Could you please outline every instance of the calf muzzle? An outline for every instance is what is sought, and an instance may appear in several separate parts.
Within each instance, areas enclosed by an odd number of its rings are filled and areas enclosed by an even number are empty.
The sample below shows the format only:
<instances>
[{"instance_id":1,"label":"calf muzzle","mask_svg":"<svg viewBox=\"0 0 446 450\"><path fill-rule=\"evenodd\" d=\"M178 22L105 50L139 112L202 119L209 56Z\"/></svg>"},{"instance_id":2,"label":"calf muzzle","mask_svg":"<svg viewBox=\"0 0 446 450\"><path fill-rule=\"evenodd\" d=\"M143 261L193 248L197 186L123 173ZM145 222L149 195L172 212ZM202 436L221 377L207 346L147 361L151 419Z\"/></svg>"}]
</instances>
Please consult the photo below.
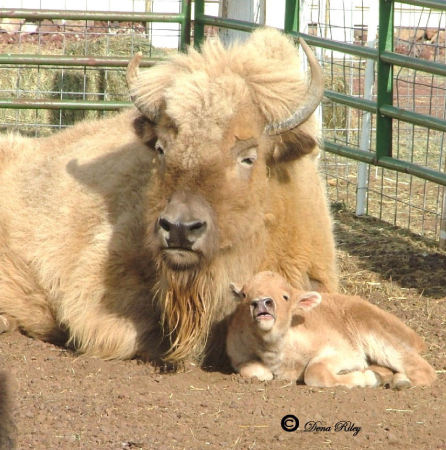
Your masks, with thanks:
<instances>
[{"instance_id":1,"label":"calf muzzle","mask_svg":"<svg viewBox=\"0 0 446 450\"><path fill-rule=\"evenodd\" d=\"M266 297L258 300L253 300L250 305L252 315L254 319L259 320L275 318L275 306L273 298Z\"/></svg>"}]
</instances>

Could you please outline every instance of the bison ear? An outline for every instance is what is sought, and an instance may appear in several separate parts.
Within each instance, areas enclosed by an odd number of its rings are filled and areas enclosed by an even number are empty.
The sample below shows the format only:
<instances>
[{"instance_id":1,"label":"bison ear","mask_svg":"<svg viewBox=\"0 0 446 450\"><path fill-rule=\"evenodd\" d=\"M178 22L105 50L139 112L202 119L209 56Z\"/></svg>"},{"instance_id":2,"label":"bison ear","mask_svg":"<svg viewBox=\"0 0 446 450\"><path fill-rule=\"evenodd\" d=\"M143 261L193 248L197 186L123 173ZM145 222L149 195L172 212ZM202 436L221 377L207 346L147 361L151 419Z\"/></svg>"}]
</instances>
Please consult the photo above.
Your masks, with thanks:
<instances>
[{"instance_id":1,"label":"bison ear","mask_svg":"<svg viewBox=\"0 0 446 450\"><path fill-rule=\"evenodd\" d=\"M243 297L244 299L246 295L243 291L243 287L241 287L237 285L234 283L230 283L230 288L236 300L239 301L243 300Z\"/></svg>"},{"instance_id":2,"label":"bison ear","mask_svg":"<svg viewBox=\"0 0 446 450\"><path fill-rule=\"evenodd\" d=\"M273 155L272 155L275 162L279 163L292 161L313 151L317 144L316 139L302 130L299 126L289 131L278 135L275 139L276 141L274 146Z\"/></svg>"},{"instance_id":3,"label":"bison ear","mask_svg":"<svg viewBox=\"0 0 446 450\"><path fill-rule=\"evenodd\" d=\"M155 123L150 120L144 115L140 115L134 119L133 124L134 129L136 134L144 143L146 145L153 148L156 138L155 127Z\"/></svg>"},{"instance_id":4,"label":"bison ear","mask_svg":"<svg viewBox=\"0 0 446 450\"><path fill-rule=\"evenodd\" d=\"M306 311L308 311L316 307L321 303L322 299L321 294L315 291L301 293L297 294L297 298L295 298L294 309L300 309Z\"/></svg>"}]
</instances>

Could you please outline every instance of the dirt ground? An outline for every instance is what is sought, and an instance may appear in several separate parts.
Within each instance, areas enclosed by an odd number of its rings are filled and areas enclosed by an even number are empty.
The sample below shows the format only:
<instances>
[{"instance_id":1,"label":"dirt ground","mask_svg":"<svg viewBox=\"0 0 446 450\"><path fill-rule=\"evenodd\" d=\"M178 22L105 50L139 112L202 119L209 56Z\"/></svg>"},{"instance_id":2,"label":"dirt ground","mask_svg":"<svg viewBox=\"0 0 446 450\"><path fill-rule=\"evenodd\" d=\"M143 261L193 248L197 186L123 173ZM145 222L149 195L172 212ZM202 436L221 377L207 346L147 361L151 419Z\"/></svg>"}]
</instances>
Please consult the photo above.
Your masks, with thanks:
<instances>
[{"instance_id":1,"label":"dirt ground","mask_svg":"<svg viewBox=\"0 0 446 450\"><path fill-rule=\"evenodd\" d=\"M438 381L430 388L413 388L402 392L385 389L313 388L280 381L263 382L243 379L237 375L205 370L189 364L182 373L160 373L148 364L137 361L104 361L77 356L66 350L13 333L0 336L0 367L8 376L7 384L0 376L0 430L8 425L8 417L18 430L15 436L17 449L50 449L56 448L121 449L239 448L372 449L446 449L446 253L439 252L434 245L372 219L358 219L338 207L335 216L343 291L362 295L383 308L393 312L420 333L428 343L426 357L438 372ZM299 419L299 429L289 432L282 430L281 421L285 415L293 415ZM5 403L5 384L8 385L10 404Z\"/></svg>"}]
</instances>

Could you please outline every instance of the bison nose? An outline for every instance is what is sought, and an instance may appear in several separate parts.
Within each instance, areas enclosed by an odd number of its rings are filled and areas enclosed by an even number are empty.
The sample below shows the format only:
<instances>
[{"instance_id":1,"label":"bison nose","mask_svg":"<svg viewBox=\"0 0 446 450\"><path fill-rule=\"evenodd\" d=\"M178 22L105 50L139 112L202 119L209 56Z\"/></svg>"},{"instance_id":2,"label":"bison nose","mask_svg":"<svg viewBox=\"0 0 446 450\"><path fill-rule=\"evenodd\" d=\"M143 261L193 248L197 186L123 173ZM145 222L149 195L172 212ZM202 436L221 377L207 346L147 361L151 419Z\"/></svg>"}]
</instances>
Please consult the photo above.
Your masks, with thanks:
<instances>
[{"instance_id":1,"label":"bison nose","mask_svg":"<svg viewBox=\"0 0 446 450\"><path fill-rule=\"evenodd\" d=\"M207 225L205 221L201 221L181 222L172 220L166 217L161 217L159 220L159 224L160 230L166 243L168 248L191 248L196 241L205 233Z\"/></svg>"}]
</instances>

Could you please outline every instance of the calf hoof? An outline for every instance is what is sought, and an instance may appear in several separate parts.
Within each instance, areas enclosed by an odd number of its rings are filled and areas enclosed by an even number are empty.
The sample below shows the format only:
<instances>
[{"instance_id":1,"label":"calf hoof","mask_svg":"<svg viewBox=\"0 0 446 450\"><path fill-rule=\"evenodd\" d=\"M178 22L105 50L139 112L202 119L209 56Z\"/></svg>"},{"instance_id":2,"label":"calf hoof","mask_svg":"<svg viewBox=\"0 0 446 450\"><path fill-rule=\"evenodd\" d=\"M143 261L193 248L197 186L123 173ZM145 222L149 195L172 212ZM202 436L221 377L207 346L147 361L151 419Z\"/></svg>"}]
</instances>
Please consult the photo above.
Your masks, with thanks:
<instances>
[{"instance_id":1,"label":"calf hoof","mask_svg":"<svg viewBox=\"0 0 446 450\"><path fill-rule=\"evenodd\" d=\"M412 384L405 374L401 373L396 373L393 378L392 382L391 387L396 390L401 390L411 388Z\"/></svg>"}]
</instances>

